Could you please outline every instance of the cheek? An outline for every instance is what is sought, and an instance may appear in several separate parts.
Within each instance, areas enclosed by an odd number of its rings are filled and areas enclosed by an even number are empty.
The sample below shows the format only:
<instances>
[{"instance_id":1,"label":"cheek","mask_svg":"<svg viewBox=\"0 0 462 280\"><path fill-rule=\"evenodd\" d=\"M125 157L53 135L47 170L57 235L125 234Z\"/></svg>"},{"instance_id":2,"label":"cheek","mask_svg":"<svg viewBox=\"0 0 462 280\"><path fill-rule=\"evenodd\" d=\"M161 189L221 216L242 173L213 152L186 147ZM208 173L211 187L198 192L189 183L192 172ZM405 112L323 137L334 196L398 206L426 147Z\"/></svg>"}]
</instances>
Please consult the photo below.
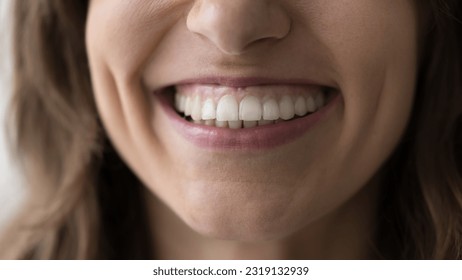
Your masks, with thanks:
<instances>
[{"instance_id":1,"label":"cheek","mask_svg":"<svg viewBox=\"0 0 462 280\"><path fill-rule=\"evenodd\" d=\"M86 32L87 36L86 40L88 49L91 55L93 52L97 57L105 61L117 79L133 77L140 74L139 72L147 61L160 40L165 34L169 28L178 18L179 12L171 5L160 5L155 1L136 0L132 1L119 1L115 4L114 1L103 0L101 1L93 1L89 9Z\"/></svg>"},{"instance_id":2,"label":"cheek","mask_svg":"<svg viewBox=\"0 0 462 280\"><path fill-rule=\"evenodd\" d=\"M417 18L410 1L363 1L362 5L358 6L354 13L343 14L347 9L340 6L332 7L334 15L322 21L318 22L320 30L325 28L324 44L332 47L333 60L339 73L339 84L342 89L345 104L341 136L338 141L340 164L339 174L344 174L344 178L360 178L365 179L376 172L380 166L393 151L405 130L412 108L414 96L417 67Z\"/></svg>"},{"instance_id":3,"label":"cheek","mask_svg":"<svg viewBox=\"0 0 462 280\"><path fill-rule=\"evenodd\" d=\"M87 19L86 32L86 45L89 58L92 80L97 106L107 133L121 155L131 166L141 179L146 182L150 179L146 170L152 163L146 160L145 154L153 151L159 145L151 145L152 141L157 142L156 137L152 133L149 117L152 109L149 105L149 97L142 85L141 72L157 45L168 29L178 18L180 1L174 1L176 5L171 5L172 1L148 1L144 0L124 1L100 0L91 2Z\"/></svg>"}]
</instances>

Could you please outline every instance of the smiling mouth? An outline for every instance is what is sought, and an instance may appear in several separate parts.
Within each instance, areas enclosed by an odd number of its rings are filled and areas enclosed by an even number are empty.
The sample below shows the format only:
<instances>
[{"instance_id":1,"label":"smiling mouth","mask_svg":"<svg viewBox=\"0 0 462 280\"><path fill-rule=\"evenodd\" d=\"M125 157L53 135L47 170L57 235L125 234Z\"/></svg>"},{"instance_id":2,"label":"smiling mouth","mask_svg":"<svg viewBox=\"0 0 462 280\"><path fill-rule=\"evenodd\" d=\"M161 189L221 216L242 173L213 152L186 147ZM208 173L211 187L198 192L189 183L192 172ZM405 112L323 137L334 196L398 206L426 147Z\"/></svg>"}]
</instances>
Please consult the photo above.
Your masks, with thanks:
<instances>
[{"instance_id":1,"label":"smiling mouth","mask_svg":"<svg viewBox=\"0 0 462 280\"><path fill-rule=\"evenodd\" d=\"M326 119L343 99L338 89L306 83L257 83L254 79L244 80L220 80L217 84L213 78L211 82L197 81L180 83L155 91L155 96L174 130L186 140L201 148L223 151L262 151L292 142L304 135L321 122Z\"/></svg>"},{"instance_id":2,"label":"smiling mouth","mask_svg":"<svg viewBox=\"0 0 462 280\"><path fill-rule=\"evenodd\" d=\"M262 126L269 126L302 118L306 118L325 107L335 97L336 93L332 88L317 86L299 86L277 85L238 87L232 87L208 84L184 84L171 87L168 91L173 97L172 105L179 116L191 123L204 126L234 129L244 129Z\"/></svg>"}]
</instances>

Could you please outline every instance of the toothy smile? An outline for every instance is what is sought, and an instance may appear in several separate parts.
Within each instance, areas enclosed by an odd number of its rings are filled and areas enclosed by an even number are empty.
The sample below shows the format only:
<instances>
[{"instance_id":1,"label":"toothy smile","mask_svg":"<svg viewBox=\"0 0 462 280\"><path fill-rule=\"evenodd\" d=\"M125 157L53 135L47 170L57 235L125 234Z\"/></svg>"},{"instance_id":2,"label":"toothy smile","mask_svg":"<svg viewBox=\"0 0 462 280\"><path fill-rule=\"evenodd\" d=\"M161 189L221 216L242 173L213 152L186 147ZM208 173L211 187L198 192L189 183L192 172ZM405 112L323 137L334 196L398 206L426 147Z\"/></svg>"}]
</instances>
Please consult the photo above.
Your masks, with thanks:
<instances>
[{"instance_id":1,"label":"toothy smile","mask_svg":"<svg viewBox=\"0 0 462 280\"><path fill-rule=\"evenodd\" d=\"M213 85L206 85L188 84L186 85L180 85L175 87L175 100L174 104L176 111L188 121L208 126L213 126L223 128L239 129L274 124L284 121L288 121L311 114L319 110L325 106L331 98L331 94L328 89L316 86L259 86L239 88Z\"/></svg>"}]
</instances>

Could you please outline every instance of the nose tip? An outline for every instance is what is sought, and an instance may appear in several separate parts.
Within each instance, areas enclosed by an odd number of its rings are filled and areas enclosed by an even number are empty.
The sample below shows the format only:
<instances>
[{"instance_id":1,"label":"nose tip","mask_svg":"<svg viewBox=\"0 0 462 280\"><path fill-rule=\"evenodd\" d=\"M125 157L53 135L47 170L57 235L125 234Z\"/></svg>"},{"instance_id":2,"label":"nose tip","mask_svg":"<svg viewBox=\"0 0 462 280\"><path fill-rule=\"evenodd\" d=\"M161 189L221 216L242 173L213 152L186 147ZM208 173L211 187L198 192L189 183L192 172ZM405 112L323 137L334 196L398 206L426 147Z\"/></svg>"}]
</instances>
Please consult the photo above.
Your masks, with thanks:
<instances>
[{"instance_id":1,"label":"nose tip","mask_svg":"<svg viewBox=\"0 0 462 280\"><path fill-rule=\"evenodd\" d=\"M187 28L192 32L200 35L206 38L224 53L231 55L238 55L244 53L249 47L255 43L265 41L277 41L282 39L287 36L290 30L291 22L290 18L283 8L272 1L266 0L199 0L194 3L187 17Z\"/></svg>"}]
</instances>

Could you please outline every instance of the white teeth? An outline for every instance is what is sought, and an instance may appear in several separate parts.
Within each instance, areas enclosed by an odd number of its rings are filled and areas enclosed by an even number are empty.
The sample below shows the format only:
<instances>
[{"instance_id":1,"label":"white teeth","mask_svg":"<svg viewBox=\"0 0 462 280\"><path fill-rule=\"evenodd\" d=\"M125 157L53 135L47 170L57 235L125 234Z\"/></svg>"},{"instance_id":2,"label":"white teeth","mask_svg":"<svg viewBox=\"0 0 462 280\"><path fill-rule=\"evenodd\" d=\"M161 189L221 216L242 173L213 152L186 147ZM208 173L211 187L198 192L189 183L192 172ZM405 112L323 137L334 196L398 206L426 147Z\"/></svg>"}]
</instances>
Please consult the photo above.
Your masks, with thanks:
<instances>
[{"instance_id":1,"label":"white teeth","mask_svg":"<svg viewBox=\"0 0 462 280\"><path fill-rule=\"evenodd\" d=\"M234 129L238 129L242 127L242 121L230 121L228 122L229 128Z\"/></svg>"},{"instance_id":2,"label":"white teeth","mask_svg":"<svg viewBox=\"0 0 462 280\"><path fill-rule=\"evenodd\" d=\"M198 95L194 97L192 105L192 109L191 116L193 120L201 120L201 99L199 95Z\"/></svg>"},{"instance_id":3,"label":"white teeth","mask_svg":"<svg viewBox=\"0 0 462 280\"><path fill-rule=\"evenodd\" d=\"M179 112L184 112L185 108L185 97L182 95L176 94L175 97L175 106Z\"/></svg>"},{"instance_id":4,"label":"white teeth","mask_svg":"<svg viewBox=\"0 0 462 280\"><path fill-rule=\"evenodd\" d=\"M305 98L301 96L300 96L296 99L295 106L295 114L299 116L303 116L307 114L308 111L307 108L305 100Z\"/></svg>"},{"instance_id":5,"label":"white teeth","mask_svg":"<svg viewBox=\"0 0 462 280\"><path fill-rule=\"evenodd\" d=\"M306 100L307 101L306 104L307 109L309 113L315 112L317 109L315 102L312 96L308 96Z\"/></svg>"},{"instance_id":6,"label":"white teeth","mask_svg":"<svg viewBox=\"0 0 462 280\"><path fill-rule=\"evenodd\" d=\"M255 127L259 124L258 123L257 121L244 121L243 123L243 127L246 128L250 128Z\"/></svg>"},{"instance_id":7,"label":"white teeth","mask_svg":"<svg viewBox=\"0 0 462 280\"><path fill-rule=\"evenodd\" d=\"M177 93L174 98L174 105L177 111L184 114L185 117L189 117L192 122L203 125L234 129L245 128L251 128L259 126L272 124L290 120L297 116L302 117L310 113L315 112L327 104L324 96L322 92L318 92L305 96L295 95L270 95L263 97L258 97L254 95L244 95L239 103L238 95L228 94L224 95L217 101L218 98L205 94L205 98L202 100L204 96L196 94L188 95Z\"/></svg>"},{"instance_id":8,"label":"white teeth","mask_svg":"<svg viewBox=\"0 0 462 280\"><path fill-rule=\"evenodd\" d=\"M209 120L205 120L205 125L210 126L215 126L215 120L213 119Z\"/></svg>"},{"instance_id":9,"label":"white teeth","mask_svg":"<svg viewBox=\"0 0 462 280\"><path fill-rule=\"evenodd\" d=\"M203 106L202 109L202 119L205 120L212 120L216 118L216 108L213 100L209 98L205 101Z\"/></svg>"},{"instance_id":10,"label":"white teeth","mask_svg":"<svg viewBox=\"0 0 462 280\"><path fill-rule=\"evenodd\" d=\"M320 93L315 96L315 103L318 109L324 106L325 101L324 99L324 95L321 93Z\"/></svg>"},{"instance_id":11,"label":"white teeth","mask_svg":"<svg viewBox=\"0 0 462 280\"><path fill-rule=\"evenodd\" d=\"M228 122L226 121L217 121L219 120L215 121L215 126L217 127L226 128L228 126Z\"/></svg>"},{"instance_id":12,"label":"white teeth","mask_svg":"<svg viewBox=\"0 0 462 280\"><path fill-rule=\"evenodd\" d=\"M239 118L240 120L249 121L257 121L261 119L262 115L262 111L261 104L260 100L256 97L252 96L248 95L250 96L245 96L240 103L239 112Z\"/></svg>"},{"instance_id":13,"label":"white teeth","mask_svg":"<svg viewBox=\"0 0 462 280\"><path fill-rule=\"evenodd\" d=\"M272 124L275 122L271 120L260 120L258 123L259 126L267 125Z\"/></svg>"},{"instance_id":14,"label":"white teeth","mask_svg":"<svg viewBox=\"0 0 462 280\"><path fill-rule=\"evenodd\" d=\"M279 106L277 102L274 99L270 98L263 103L263 119L266 120L275 120L279 119Z\"/></svg>"},{"instance_id":15,"label":"white teeth","mask_svg":"<svg viewBox=\"0 0 462 280\"><path fill-rule=\"evenodd\" d=\"M190 116L192 111L192 101L190 97L186 97L185 99L185 103L184 112L185 116Z\"/></svg>"},{"instance_id":16,"label":"white teeth","mask_svg":"<svg viewBox=\"0 0 462 280\"><path fill-rule=\"evenodd\" d=\"M234 96L230 95L224 95L220 100L217 107L216 114L216 119L219 121L237 121L238 119L238 115L239 107L237 102Z\"/></svg>"},{"instance_id":17,"label":"white teeth","mask_svg":"<svg viewBox=\"0 0 462 280\"><path fill-rule=\"evenodd\" d=\"M293 118L295 114L295 110L293 101L292 100L289 96L283 96L279 102L280 118L284 120L288 120Z\"/></svg>"}]
</instances>

